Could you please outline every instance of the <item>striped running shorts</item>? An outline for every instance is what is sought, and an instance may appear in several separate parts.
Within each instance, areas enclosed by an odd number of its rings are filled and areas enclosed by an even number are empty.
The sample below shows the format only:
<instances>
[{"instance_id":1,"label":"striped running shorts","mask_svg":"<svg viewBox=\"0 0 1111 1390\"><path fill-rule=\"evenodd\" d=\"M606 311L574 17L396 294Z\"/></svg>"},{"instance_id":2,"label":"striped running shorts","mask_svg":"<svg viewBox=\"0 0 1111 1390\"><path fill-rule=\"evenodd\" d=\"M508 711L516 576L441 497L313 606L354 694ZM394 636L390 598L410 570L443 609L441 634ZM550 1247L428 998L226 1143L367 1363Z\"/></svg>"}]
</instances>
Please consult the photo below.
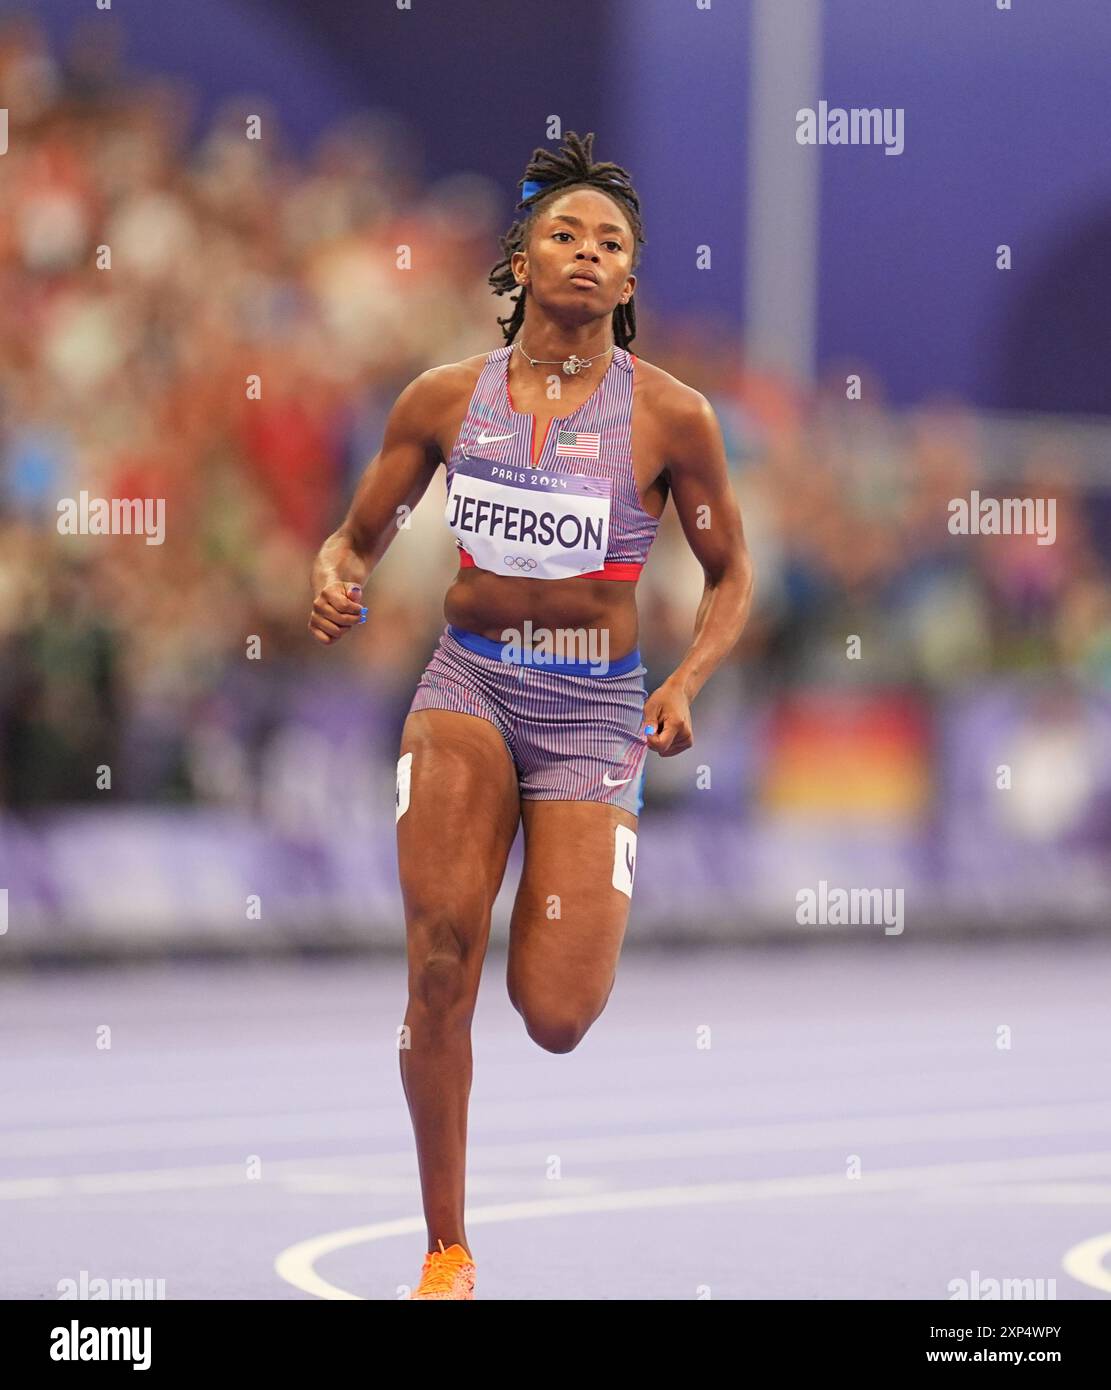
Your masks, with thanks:
<instances>
[{"instance_id":1,"label":"striped running shorts","mask_svg":"<svg viewBox=\"0 0 1111 1390\"><path fill-rule=\"evenodd\" d=\"M484 717L500 730L516 768L521 799L603 801L640 815L647 763L643 713L647 694L639 648L606 666L606 675L593 674L592 663L557 659L541 663L540 654L447 625L417 687L410 710L443 709Z\"/></svg>"}]
</instances>

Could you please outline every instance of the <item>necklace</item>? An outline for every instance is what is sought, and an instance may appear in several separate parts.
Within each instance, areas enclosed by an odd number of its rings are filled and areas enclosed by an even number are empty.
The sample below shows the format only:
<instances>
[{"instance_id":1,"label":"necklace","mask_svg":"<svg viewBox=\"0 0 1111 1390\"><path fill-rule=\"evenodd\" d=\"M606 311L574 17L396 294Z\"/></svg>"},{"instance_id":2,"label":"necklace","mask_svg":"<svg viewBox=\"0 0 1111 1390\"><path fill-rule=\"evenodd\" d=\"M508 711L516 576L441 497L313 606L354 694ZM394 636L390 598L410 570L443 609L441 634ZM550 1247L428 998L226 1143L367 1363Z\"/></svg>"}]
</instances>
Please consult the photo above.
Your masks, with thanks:
<instances>
[{"instance_id":1,"label":"necklace","mask_svg":"<svg viewBox=\"0 0 1111 1390\"><path fill-rule=\"evenodd\" d=\"M573 353L566 359L533 359L524 351L522 344L518 342L513 345L519 349L531 365L551 365L560 364L565 374L576 375L585 368L591 366L593 361L613 350L613 344L602 352L589 359L583 359Z\"/></svg>"}]
</instances>

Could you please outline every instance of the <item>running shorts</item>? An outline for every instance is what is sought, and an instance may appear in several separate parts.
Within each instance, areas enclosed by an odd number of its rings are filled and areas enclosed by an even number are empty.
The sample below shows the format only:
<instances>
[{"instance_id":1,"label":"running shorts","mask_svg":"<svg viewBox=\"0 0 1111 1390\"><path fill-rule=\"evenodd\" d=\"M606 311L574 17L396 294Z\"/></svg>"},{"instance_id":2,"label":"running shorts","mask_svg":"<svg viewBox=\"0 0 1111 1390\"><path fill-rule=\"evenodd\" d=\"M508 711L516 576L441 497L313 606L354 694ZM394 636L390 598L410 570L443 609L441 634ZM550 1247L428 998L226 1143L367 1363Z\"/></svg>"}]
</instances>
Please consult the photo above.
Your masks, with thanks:
<instances>
[{"instance_id":1,"label":"running shorts","mask_svg":"<svg viewBox=\"0 0 1111 1390\"><path fill-rule=\"evenodd\" d=\"M644 711L647 694L639 648L604 667L605 674L594 674L601 666L574 660L541 661L540 654L447 625L418 684L410 710L443 709L475 715L491 722L501 732L517 771L521 799L600 801L620 806L635 815L640 813L647 762Z\"/></svg>"}]
</instances>

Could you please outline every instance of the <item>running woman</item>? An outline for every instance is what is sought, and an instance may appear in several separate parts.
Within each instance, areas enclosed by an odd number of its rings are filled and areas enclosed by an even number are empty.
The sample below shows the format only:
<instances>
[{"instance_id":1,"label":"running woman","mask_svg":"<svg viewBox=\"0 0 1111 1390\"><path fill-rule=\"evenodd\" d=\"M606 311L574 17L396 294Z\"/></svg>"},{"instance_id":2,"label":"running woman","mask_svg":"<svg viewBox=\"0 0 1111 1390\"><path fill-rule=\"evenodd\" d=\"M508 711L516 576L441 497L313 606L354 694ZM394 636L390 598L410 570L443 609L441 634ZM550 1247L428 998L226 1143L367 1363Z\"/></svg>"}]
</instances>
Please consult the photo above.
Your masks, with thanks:
<instances>
[{"instance_id":1,"label":"running woman","mask_svg":"<svg viewBox=\"0 0 1111 1390\"><path fill-rule=\"evenodd\" d=\"M401 737L395 806L400 880L406 918L409 998L400 1043L401 1076L415 1134L429 1247L415 1299L473 1299L476 1266L463 1225L467 1115L472 1069L470 1030L494 904L519 823L524 822L524 865L511 918L507 991L531 1038L550 1052L570 1052L601 1013L611 992L630 906L647 749L669 758L692 747L691 701L740 636L750 605L752 574L717 418L703 395L628 351L635 335L634 274L643 237L639 198L622 166L592 162L593 137L568 133L560 152L537 148L521 182L523 215L500 241L504 256L488 277L497 295L520 289L512 315L500 320L505 346L422 373L401 392L387 421L382 448L361 478L344 522L324 543L314 564L311 633L329 645L366 619L362 586L443 463L448 487L445 519L458 547L459 569L444 599L445 629L420 680ZM706 581L691 646L673 673L646 698L634 592L669 493Z\"/></svg>"}]
</instances>

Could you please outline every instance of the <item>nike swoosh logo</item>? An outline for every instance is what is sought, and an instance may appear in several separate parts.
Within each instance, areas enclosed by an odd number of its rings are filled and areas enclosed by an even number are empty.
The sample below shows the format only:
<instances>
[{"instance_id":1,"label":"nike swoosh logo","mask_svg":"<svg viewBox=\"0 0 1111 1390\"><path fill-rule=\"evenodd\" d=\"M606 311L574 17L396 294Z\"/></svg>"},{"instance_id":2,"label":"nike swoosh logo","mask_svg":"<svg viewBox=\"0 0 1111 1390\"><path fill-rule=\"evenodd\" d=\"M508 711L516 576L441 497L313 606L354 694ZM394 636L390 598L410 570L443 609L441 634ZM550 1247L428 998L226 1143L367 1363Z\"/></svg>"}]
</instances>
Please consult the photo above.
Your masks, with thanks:
<instances>
[{"instance_id":1,"label":"nike swoosh logo","mask_svg":"<svg viewBox=\"0 0 1111 1390\"><path fill-rule=\"evenodd\" d=\"M512 433L500 436L487 436L484 431L477 436L476 445L482 445L494 442L498 442L514 438Z\"/></svg>"},{"instance_id":2,"label":"nike swoosh logo","mask_svg":"<svg viewBox=\"0 0 1111 1390\"><path fill-rule=\"evenodd\" d=\"M631 776L623 779L611 779L608 774L603 774L603 783L607 786L612 787L622 785L633 779Z\"/></svg>"}]
</instances>

